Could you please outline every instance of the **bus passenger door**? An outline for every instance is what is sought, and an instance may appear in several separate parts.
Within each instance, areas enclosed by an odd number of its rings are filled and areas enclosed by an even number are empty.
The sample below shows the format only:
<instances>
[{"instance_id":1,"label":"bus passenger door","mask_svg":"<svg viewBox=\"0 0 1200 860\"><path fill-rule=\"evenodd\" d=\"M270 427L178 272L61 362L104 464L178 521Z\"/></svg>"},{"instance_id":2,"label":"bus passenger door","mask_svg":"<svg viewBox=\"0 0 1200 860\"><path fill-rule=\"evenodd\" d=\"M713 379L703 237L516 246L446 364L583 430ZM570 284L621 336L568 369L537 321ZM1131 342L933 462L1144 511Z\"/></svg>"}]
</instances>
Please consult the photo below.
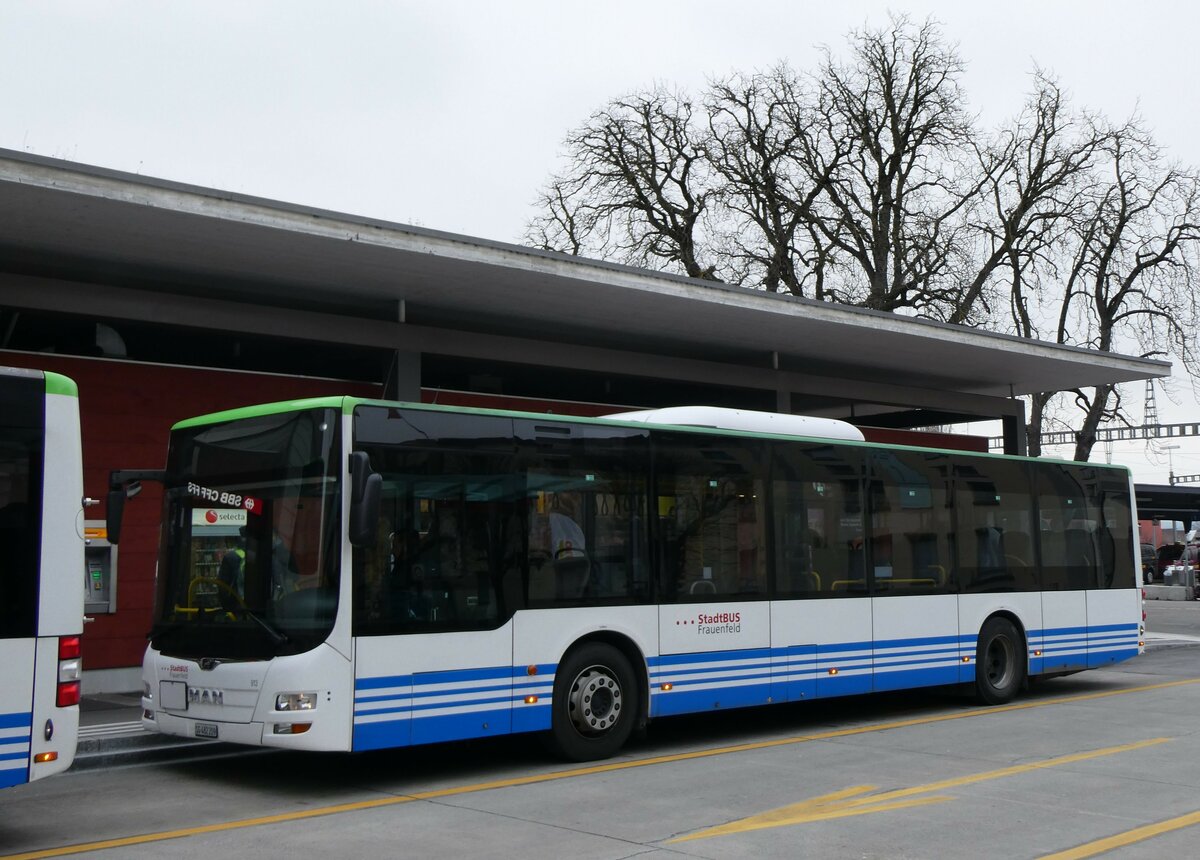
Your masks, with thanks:
<instances>
[{"instance_id":1,"label":"bus passenger door","mask_svg":"<svg viewBox=\"0 0 1200 860\"><path fill-rule=\"evenodd\" d=\"M519 510L523 497L512 454L510 419L397 409L361 411L356 429L357 444L370 455L372 467L384 477L378 539L371 549L355 548L355 750L500 735L512 731L513 666L512 618L521 581L518 554L524 536Z\"/></svg>"},{"instance_id":2,"label":"bus passenger door","mask_svg":"<svg viewBox=\"0 0 1200 860\"><path fill-rule=\"evenodd\" d=\"M868 692L872 689L872 607L869 595L864 540L863 484L861 480L865 466L861 450L830 445L795 442L776 444L772 449L772 490L774 526L775 575L772 612L773 695L791 701Z\"/></svg>"},{"instance_id":3,"label":"bus passenger door","mask_svg":"<svg viewBox=\"0 0 1200 860\"><path fill-rule=\"evenodd\" d=\"M1059 464L1035 463L1042 588L1043 621L1040 644L1035 641L1031 644L1042 649L1042 671L1048 673L1086 669L1088 665L1088 587L1095 588L1097 559L1093 519L1087 505L1087 499L1075 473Z\"/></svg>"}]
</instances>

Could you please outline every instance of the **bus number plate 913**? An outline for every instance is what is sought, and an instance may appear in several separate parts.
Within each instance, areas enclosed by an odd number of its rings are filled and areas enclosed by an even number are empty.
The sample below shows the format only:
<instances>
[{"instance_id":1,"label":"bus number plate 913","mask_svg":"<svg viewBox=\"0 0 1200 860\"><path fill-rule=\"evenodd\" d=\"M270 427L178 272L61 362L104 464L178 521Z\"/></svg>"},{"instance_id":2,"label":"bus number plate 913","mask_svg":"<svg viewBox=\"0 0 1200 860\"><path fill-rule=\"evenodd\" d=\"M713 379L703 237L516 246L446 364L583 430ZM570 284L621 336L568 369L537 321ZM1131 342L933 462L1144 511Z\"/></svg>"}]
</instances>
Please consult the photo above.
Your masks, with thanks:
<instances>
[{"instance_id":1,"label":"bus number plate 913","mask_svg":"<svg viewBox=\"0 0 1200 860\"><path fill-rule=\"evenodd\" d=\"M218 727L216 724L202 723L195 723L195 736L199 738L214 739L218 739Z\"/></svg>"}]
</instances>

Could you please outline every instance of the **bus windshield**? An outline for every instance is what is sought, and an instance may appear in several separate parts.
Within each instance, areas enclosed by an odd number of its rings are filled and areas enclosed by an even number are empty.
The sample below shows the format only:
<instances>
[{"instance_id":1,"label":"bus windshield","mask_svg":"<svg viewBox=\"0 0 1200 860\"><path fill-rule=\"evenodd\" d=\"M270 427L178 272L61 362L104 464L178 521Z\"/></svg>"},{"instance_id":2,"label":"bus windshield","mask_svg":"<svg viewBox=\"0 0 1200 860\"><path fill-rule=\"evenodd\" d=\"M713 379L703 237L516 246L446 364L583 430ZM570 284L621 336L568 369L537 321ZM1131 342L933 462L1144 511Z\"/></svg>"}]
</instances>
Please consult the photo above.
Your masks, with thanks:
<instances>
[{"instance_id":1,"label":"bus windshield","mask_svg":"<svg viewBox=\"0 0 1200 860\"><path fill-rule=\"evenodd\" d=\"M323 642L332 628L337 609L340 551L339 420L335 409L271 414L175 430L169 452L152 646L170 656L258 659L310 650Z\"/></svg>"}]
</instances>

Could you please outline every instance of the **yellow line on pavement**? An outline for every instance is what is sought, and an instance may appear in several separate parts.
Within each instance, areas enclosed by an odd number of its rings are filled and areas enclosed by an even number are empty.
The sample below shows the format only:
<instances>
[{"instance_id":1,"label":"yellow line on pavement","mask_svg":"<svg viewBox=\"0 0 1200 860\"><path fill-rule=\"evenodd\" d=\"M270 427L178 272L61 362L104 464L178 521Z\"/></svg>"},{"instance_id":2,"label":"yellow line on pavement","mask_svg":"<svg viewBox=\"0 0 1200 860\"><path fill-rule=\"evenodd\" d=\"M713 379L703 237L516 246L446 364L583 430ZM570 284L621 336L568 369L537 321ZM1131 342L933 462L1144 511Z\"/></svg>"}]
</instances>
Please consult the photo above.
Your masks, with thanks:
<instances>
[{"instance_id":1,"label":"yellow line on pavement","mask_svg":"<svg viewBox=\"0 0 1200 860\"><path fill-rule=\"evenodd\" d=\"M1200 823L1200 810L1164 821L1141 827L1064 851L1045 856L1041 860L1079 860L1091 857L1166 833Z\"/></svg>"},{"instance_id":2,"label":"yellow line on pavement","mask_svg":"<svg viewBox=\"0 0 1200 860\"><path fill-rule=\"evenodd\" d=\"M1200 683L1200 679L1188 679L1007 705L972 709L954 713L874 724L759 742L713 748L684 753L629 760L529 776L459 786L405 795L388 796L371 800L321 807L257 818L245 819L40 850L0 856L0 860L36 860L205 834L287 822L408 803L417 800L429 800L490 790L536 784L661 764L671 763L885 731L1062 704L1069 704L1133 693L1144 692Z\"/></svg>"},{"instance_id":3,"label":"yellow line on pavement","mask_svg":"<svg viewBox=\"0 0 1200 860\"><path fill-rule=\"evenodd\" d=\"M1037 762L1011 766L991 771L957 777L876 795L864 794L873 787L862 786L812 799L744 819L669 840L668 844L710 837L910 807L952 799L945 796L918 798L914 796L1026 773L1135 750L1168 742L1170 738L1156 738L1128 744L1061 756Z\"/></svg>"}]
</instances>

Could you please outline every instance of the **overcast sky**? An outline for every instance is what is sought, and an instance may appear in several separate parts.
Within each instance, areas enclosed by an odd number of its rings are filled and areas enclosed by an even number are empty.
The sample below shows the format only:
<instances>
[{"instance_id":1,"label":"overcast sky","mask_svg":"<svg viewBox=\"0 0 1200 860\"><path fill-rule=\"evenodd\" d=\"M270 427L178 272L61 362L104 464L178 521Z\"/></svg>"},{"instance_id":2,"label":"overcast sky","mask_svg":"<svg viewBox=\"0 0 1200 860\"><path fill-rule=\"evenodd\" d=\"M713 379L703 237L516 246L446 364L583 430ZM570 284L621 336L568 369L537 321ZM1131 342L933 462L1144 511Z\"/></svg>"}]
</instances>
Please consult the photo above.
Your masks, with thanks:
<instances>
[{"instance_id":1,"label":"overcast sky","mask_svg":"<svg viewBox=\"0 0 1200 860\"><path fill-rule=\"evenodd\" d=\"M709 76L767 68L783 59L799 70L813 67L821 44L840 49L850 28L886 24L888 8L920 20L932 14L967 63L964 87L984 126L996 125L1019 110L1035 64L1056 74L1076 103L1121 119L1138 110L1164 147L1181 161L1200 166L1200 115L1194 94L1200 77L1200 4L1180 2L930 2L810 2L605 0L541 2L329 2L9 0L0 4L0 147L501 241L519 241L538 189L558 164L562 137L608 99L661 81L698 92ZM1139 444L1118 446L1113 459L1133 465L1138 480L1166 482L1166 455L1147 461ZM1191 388L1178 384L1179 406L1159 395L1160 415L1169 420L1200 420ZM1172 453L1176 473L1200 473L1200 441L1185 441Z\"/></svg>"}]
</instances>

